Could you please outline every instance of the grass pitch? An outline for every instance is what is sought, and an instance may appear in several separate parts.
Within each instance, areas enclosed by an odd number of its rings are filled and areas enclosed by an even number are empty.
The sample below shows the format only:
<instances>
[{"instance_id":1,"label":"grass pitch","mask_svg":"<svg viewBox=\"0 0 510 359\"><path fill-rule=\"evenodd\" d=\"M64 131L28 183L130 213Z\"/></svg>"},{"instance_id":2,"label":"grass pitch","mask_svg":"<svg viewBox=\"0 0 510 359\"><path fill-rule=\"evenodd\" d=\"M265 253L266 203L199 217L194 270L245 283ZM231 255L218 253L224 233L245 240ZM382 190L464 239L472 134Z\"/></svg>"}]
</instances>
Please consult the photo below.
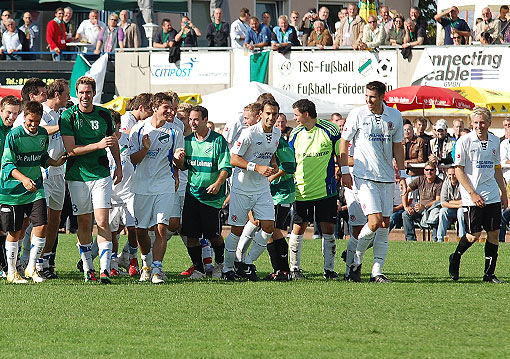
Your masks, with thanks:
<instances>
[{"instance_id":1,"label":"grass pitch","mask_svg":"<svg viewBox=\"0 0 510 359\"><path fill-rule=\"evenodd\" d=\"M264 282L225 283L217 280L191 281L181 278L178 273L189 266L189 259L180 239L176 237L169 241L164 267L170 279L166 285L157 286L126 277L118 279L110 286L85 284L75 266L79 258L74 235L61 236L57 256L57 272L61 279L38 284L12 286L4 280L0 280L0 296L2 312L2 332L0 336L0 358L68 358L72 357L113 358L360 358L510 358L508 334L510 327L510 257L508 244L501 245L496 275L508 283L498 285L482 283L484 259L483 244L476 244L462 257L460 281L454 282L448 278L448 257L457 243L391 242L384 273L395 282L387 285L368 283L372 252L367 252L363 273L364 284L323 280L320 240L305 240L303 254L303 268L308 280L288 283ZM268 256L264 254L257 263L259 276L265 276L271 269ZM339 255L346 247L347 240L337 242L337 270L342 273L345 267Z\"/></svg>"}]
</instances>

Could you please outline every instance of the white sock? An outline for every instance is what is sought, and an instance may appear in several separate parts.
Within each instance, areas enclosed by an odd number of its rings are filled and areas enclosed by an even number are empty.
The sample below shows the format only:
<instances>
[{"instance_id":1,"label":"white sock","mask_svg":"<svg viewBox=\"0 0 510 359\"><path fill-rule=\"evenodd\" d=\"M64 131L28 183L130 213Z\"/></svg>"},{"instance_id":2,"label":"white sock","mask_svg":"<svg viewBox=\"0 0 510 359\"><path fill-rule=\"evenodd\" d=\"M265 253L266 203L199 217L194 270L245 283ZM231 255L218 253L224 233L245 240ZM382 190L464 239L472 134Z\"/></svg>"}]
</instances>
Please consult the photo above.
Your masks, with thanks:
<instances>
[{"instance_id":1,"label":"white sock","mask_svg":"<svg viewBox=\"0 0 510 359\"><path fill-rule=\"evenodd\" d=\"M46 242L46 238L36 237L38 236L33 235L32 237L29 261L27 267L29 273L31 273L35 270L35 266L38 259L40 258Z\"/></svg>"},{"instance_id":2,"label":"white sock","mask_svg":"<svg viewBox=\"0 0 510 359\"><path fill-rule=\"evenodd\" d=\"M6 241L5 244L6 258L8 266L8 275L13 275L16 271L16 263L18 256L18 243L17 241L13 242Z\"/></svg>"},{"instance_id":3,"label":"white sock","mask_svg":"<svg viewBox=\"0 0 510 359\"><path fill-rule=\"evenodd\" d=\"M91 256L92 249L92 245L91 243L83 245L82 245L78 243L77 245L79 249L81 258L82 259L84 272L86 273L90 270L94 270L93 263L92 254Z\"/></svg>"},{"instance_id":4,"label":"white sock","mask_svg":"<svg viewBox=\"0 0 510 359\"><path fill-rule=\"evenodd\" d=\"M224 265L223 272L227 272L233 270L236 253L237 248L240 237L235 235L232 233L230 233L225 240L225 252Z\"/></svg>"},{"instance_id":5,"label":"white sock","mask_svg":"<svg viewBox=\"0 0 510 359\"><path fill-rule=\"evenodd\" d=\"M97 236L96 236L93 241L92 244L91 251L92 249L91 254L93 259L97 258L97 257L99 254L99 248L97 240Z\"/></svg>"},{"instance_id":6,"label":"white sock","mask_svg":"<svg viewBox=\"0 0 510 359\"><path fill-rule=\"evenodd\" d=\"M125 257L131 258L129 256L129 243L127 240L121 252L117 257L119 260L124 258Z\"/></svg>"},{"instance_id":7,"label":"white sock","mask_svg":"<svg viewBox=\"0 0 510 359\"><path fill-rule=\"evenodd\" d=\"M366 223L361 230L358 238L358 242L353 264L356 268L363 263L364 255L370 244L371 244L375 234L368 226L368 223Z\"/></svg>"},{"instance_id":8,"label":"white sock","mask_svg":"<svg viewBox=\"0 0 510 359\"><path fill-rule=\"evenodd\" d=\"M204 238L200 238L200 242L202 250L202 260L205 272L211 272L213 269L213 251L211 246L210 241Z\"/></svg>"},{"instance_id":9,"label":"white sock","mask_svg":"<svg viewBox=\"0 0 510 359\"><path fill-rule=\"evenodd\" d=\"M382 269L384 265L389 245L389 240L388 242L389 234L389 228L379 228L376 232L374 239L373 250L374 257L374 261L372 269L372 276L376 277L375 276L383 274Z\"/></svg>"},{"instance_id":10,"label":"white sock","mask_svg":"<svg viewBox=\"0 0 510 359\"><path fill-rule=\"evenodd\" d=\"M19 249L23 248L23 252L21 256L20 262L25 265L29 262L31 248L31 244L30 240L33 226L31 223L27 228L27 229L22 240L22 244L21 241L18 245Z\"/></svg>"},{"instance_id":11,"label":"white sock","mask_svg":"<svg viewBox=\"0 0 510 359\"><path fill-rule=\"evenodd\" d=\"M113 252L112 251L111 260L111 269L119 270L118 263L118 258L117 253Z\"/></svg>"},{"instance_id":12,"label":"white sock","mask_svg":"<svg viewBox=\"0 0 510 359\"><path fill-rule=\"evenodd\" d=\"M246 255L245 260L245 264L251 264L259 258L262 253L266 250L268 241L271 237L273 233L268 233L262 230L260 230L255 236L252 247L251 248L249 254Z\"/></svg>"},{"instance_id":13,"label":"white sock","mask_svg":"<svg viewBox=\"0 0 510 359\"><path fill-rule=\"evenodd\" d=\"M333 234L323 234L322 243L322 250L324 261L324 270L334 271L335 260L336 250L336 242L335 238Z\"/></svg>"},{"instance_id":14,"label":"white sock","mask_svg":"<svg viewBox=\"0 0 510 359\"><path fill-rule=\"evenodd\" d=\"M112 249L113 245L112 241L104 241L100 243L98 243L99 254L100 260L100 272L102 273L106 272L109 276L111 269L111 261Z\"/></svg>"},{"instance_id":15,"label":"white sock","mask_svg":"<svg viewBox=\"0 0 510 359\"><path fill-rule=\"evenodd\" d=\"M49 252L45 253L43 253L42 257L37 260L36 264L36 268L38 271L42 271L48 268L49 268L49 260L51 253Z\"/></svg>"},{"instance_id":16,"label":"white sock","mask_svg":"<svg viewBox=\"0 0 510 359\"><path fill-rule=\"evenodd\" d=\"M355 237L351 235L349 240L348 242L346 256L346 276L348 276L350 272L350 267L353 263L358 241Z\"/></svg>"},{"instance_id":17,"label":"white sock","mask_svg":"<svg viewBox=\"0 0 510 359\"><path fill-rule=\"evenodd\" d=\"M143 267L151 267L152 265L153 259L152 250L151 250L146 254L141 254L142 264Z\"/></svg>"},{"instance_id":18,"label":"white sock","mask_svg":"<svg viewBox=\"0 0 510 359\"><path fill-rule=\"evenodd\" d=\"M151 241L151 249L153 248L154 244L154 243L156 239L155 231L148 231L148 235Z\"/></svg>"},{"instance_id":19,"label":"white sock","mask_svg":"<svg viewBox=\"0 0 510 359\"><path fill-rule=\"evenodd\" d=\"M359 235L358 236L358 240L370 240L374 237L375 233L369 227L367 222L362 228Z\"/></svg>"},{"instance_id":20,"label":"white sock","mask_svg":"<svg viewBox=\"0 0 510 359\"><path fill-rule=\"evenodd\" d=\"M248 249L253 240L255 231L259 228L250 221L248 221L244 227L243 231L238 244L236 252L236 261L245 261L245 257L248 251Z\"/></svg>"},{"instance_id":21,"label":"white sock","mask_svg":"<svg viewBox=\"0 0 510 359\"><path fill-rule=\"evenodd\" d=\"M291 234L289 241L289 249L290 249L289 253L290 267L291 271L298 270L300 269L300 262L303 243L303 235L299 235L292 233Z\"/></svg>"}]
</instances>

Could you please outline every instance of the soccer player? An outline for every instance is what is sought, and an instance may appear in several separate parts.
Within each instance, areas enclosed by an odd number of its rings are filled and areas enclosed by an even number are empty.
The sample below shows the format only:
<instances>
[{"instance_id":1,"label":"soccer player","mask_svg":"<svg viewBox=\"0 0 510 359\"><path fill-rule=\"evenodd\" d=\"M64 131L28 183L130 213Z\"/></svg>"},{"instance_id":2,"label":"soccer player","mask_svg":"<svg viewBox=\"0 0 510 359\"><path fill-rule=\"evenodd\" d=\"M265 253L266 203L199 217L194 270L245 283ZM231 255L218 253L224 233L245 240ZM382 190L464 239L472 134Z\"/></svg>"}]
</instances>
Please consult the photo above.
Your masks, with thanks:
<instances>
[{"instance_id":1,"label":"soccer player","mask_svg":"<svg viewBox=\"0 0 510 359\"><path fill-rule=\"evenodd\" d=\"M242 131L241 135L231 150L231 158L230 162L234 168L231 191L228 222L231 226L231 232L225 241L225 259L223 271L223 278L228 281L234 281L236 276L234 272L234 262L239 239L248 220L248 211L252 211L255 219L260 221L261 230L256 235L250 252L246 255L243 268L248 278L254 281L258 280L253 263L264 251L274 229L274 208L267 177L274 174L278 171L271 166L272 159L277 148L281 134L280 130L274 126L279 110L279 104L273 100L264 100L260 122Z\"/></svg>"},{"instance_id":2,"label":"soccer player","mask_svg":"<svg viewBox=\"0 0 510 359\"><path fill-rule=\"evenodd\" d=\"M187 239L187 246L189 255L193 263L194 270L190 277L192 279L202 279L206 276L202 259L202 249L199 238L205 238L209 240L214 251L215 263L212 273L212 278L220 278L222 274L225 245L221 233L220 211L225 200L226 188L225 181L231 173L230 157L226 141L222 136L207 127L208 117L208 110L201 106L194 106L190 112L189 119L192 133L185 138L185 155L182 167L188 171L188 184L185 197L182 218L182 227L181 232Z\"/></svg>"},{"instance_id":3,"label":"soccer player","mask_svg":"<svg viewBox=\"0 0 510 359\"><path fill-rule=\"evenodd\" d=\"M114 135L114 126L109 110L93 105L92 100L96 93L96 84L94 78L83 76L76 81L76 91L79 102L68 109L60 117L60 130L67 154L71 157L67 163L65 179L67 180L72 203L73 213L77 216L78 224L78 244L86 282L97 282L91 254L92 240L92 211L97 224L100 259L100 281L106 284L111 283L110 272L112 244L111 233L109 229L109 210L111 202L112 179L110 175L108 159L105 148L109 147L115 160L117 167L114 173L114 184L118 184L122 179L122 170L117 139Z\"/></svg>"},{"instance_id":4,"label":"soccer player","mask_svg":"<svg viewBox=\"0 0 510 359\"><path fill-rule=\"evenodd\" d=\"M389 225L390 217L393 212L393 199L395 172L392 161L394 157L399 171L401 192L405 191L405 179L406 175L403 169L403 122L400 112L387 106L383 103L386 87L383 83L376 81L366 84L365 101L367 105L356 108L350 112L345 123L340 144L342 181L346 187L352 188L353 183L358 192L359 200L362 205L362 209L368 220L359 233L356 251L349 275L351 281L361 282L361 266L365 252L374 239L374 261L370 281L386 283L392 282L382 272L388 248ZM356 142L353 155L354 161L352 178L349 172L348 161L348 144L353 138ZM374 237L377 230L381 231L379 236Z\"/></svg>"},{"instance_id":5,"label":"soccer player","mask_svg":"<svg viewBox=\"0 0 510 359\"><path fill-rule=\"evenodd\" d=\"M166 231L170 221L176 222L178 228L180 215L176 191L173 163L174 156L181 159L184 154L184 140L182 132L175 128L167 119L175 115L172 103L172 97L166 93L161 92L154 94L151 105L154 115L138 123L131 129L129 144L129 151L132 164L137 167L132 178L131 191L134 195L134 212L138 243L141 251L143 264L140 281L146 281L150 280L155 284L164 283L165 277L162 266L162 262L166 249ZM151 242L148 236L148 229L155 226L155 239L153 251L151 249Z\"/></svg>"},{"instance_id":6,"label":"soccer player","mask_svg":"<svg viewBox=\"0 0 510 359\"><path fill-rule=\"evenodd\" d=\"M500 163L499 138L487 131L491 124L492 113L486 108L476 106L470 115L473 131L459 138L456 144L455 158L456 176L461 185L460 189L466 224L466 236L462 237L455 251L450 256L449 274L454 281L459 279L460 258L470 246L479 239L483 229L487 232L487 239L485 245L485 268L483 282L502 283L494 274L498 256L498 237L501 221L501 208L506 209L509 205Z\"/></svg>"},{"instance_id":7,"label":"soccer player","mask_svg":"<svg viewBox=\"0 0 510 359\"><path fill-rule=\"evenodd\" d=\"M121 131L128 134L133 126L139 121L145 120L148 117L152 115L152 110L150 106L152 95L149 93L140 93L133 98L132 107L133 108L131 111L127 111L121 118Z\"/></svg>"},{"instance_id":8,"label":"soccer player","mask_svg":"<svg viewBox=\"0 0 510 359\"><path fill-rule=\"evenodd\" d=\"M338 126L326 120L317 119L315 104L307 99L301 99L293 104L294 114L294 120L300 125L291 132L289 143L295 154L297 167L294 175L296 183L296 195L294 223L289 242L290 252L290 266L292 278L296 280L303 279L300 263L304 234L309 222L313 222L314 216L320 224L323 235L322 242L322 249L324 261L323 278L337 280L338 276L334 271L336 244L334 234L337 212L337 189L335 175L335 163L334 159L338 154L338 141L340 137Z\"/></svg>"},{"instance_id":9,"label":"soccer player","mask_svg":"<svg viewBox=\"0 0 510 359\"><path fill-rule=\"evenodd\" d=\"M48 142L48 134L46 130L39 126L43 112L42 104L35 101L28 101L24 107L24 124L11 131L6 137L2 161L2 167L0 183L1 220L3 229L9 232L5 245L8 267L7 281L11 283L28 283L19 274L16 269L16 263L18 251L18 241L22 233L23 222L29 220L33 223L32 240L29 261L25 271L25 277L30 278L37 283L44 281L44 277L39 274L36 268L36 262L40 257L45 245L47 218L46 202L43 185L42 175L40 167L59 166L65 162L65 157L61 156L56 161L47 154Z\"/></svg>"}]
</instances>

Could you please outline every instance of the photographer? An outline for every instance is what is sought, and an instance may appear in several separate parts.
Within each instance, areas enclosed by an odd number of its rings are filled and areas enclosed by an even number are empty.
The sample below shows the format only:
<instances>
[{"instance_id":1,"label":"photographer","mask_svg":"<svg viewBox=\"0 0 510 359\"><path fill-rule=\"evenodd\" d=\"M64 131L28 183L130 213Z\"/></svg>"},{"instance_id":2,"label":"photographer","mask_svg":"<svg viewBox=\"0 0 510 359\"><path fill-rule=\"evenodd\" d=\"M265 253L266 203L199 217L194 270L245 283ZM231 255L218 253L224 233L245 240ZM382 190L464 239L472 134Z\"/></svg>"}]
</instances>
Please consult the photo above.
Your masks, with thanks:
<instances>
[{"instance_id":1,"label":"photographer","mask_svg":"<svg viewBox=\"0 0 510 359\"><path fill-rule=\"evenodd\" d=\"M453 35L457 33L463 37L462 44L466 44L466 39L471 35L471 31L466 21L458 17L459 12L458 7L454 6L434 16L434 20L439 23L443 27L445 34L444 45L453 45Z\"/></svg>"},{"instance_id":2,"label":"photographer","mask_svg":"<svg viewBox=\"0 0 510 359\"><path fill-rule=\"evenodd\" d=\"M301 21L298 31L300 31L303 33L302 40L302 44L306 44L308 43L308 39L313 30L313 24L317 19L318 21L319 17L315 8L310 8L306 14L304 16Z\"/></svg>"},{"instance_id":3,"label":"photographer","mask_svg":"<svg viewBox=\"0 0 510 359\"><path fill-rule=\"evenodd\" d=\"M197 39L202 35L200 30L196 26L195 27L187 16L183 16L181 19L181 29L175 37L175 42L179 44L183 47L197 47Z\"/></svg>"}]
</instances>

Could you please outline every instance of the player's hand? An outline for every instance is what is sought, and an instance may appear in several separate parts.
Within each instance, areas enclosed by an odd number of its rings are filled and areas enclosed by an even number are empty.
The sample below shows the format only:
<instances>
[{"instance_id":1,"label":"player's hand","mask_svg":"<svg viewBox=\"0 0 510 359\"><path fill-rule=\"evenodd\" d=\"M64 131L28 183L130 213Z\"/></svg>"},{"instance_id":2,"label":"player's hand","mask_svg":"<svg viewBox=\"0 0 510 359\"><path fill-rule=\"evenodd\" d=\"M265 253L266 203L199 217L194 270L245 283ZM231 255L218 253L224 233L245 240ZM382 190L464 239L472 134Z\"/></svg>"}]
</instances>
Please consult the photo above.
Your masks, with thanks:
<instances>
[{"instance_id":1,"label":"player's hand","mask_svg":"<svg viewBox=\"0 0 510 359\"><path fill-rule=\"evenodd\" d=\"M436 155L432 154L430 154L428 158L429 161L436 162L438 161L438 157L437 159Z\"/></svg>"},{"instance_id":2,"label":"player's hand","mask_svg":"<svg viewBox=\"0 0 510 359\"><path fill-rule=\"evenodd\" d=\"M67 155L62 155L61 157L56 160L56 162L55 166L57 166L57 167L62 165L66 162L67 158Z\"/></svg>"},{"instance_id":3,"label":"player's hand","mask_svg":"<svg viewBox=\"0 0 510 359\"><path fill-rule=\"evenodd\" d=\"M216 182L214 182L214 183L207 187L206 192L208 194L212 194L214 195L218 193L221 187L221 185Z\"/></svg>"},{"instance_id":4,"label":"player's hand","mask_svg":"<svg viewBox=\"0 0 510 359\"><path fill-rule=\"evenodd\" d=\"M260 174L266 177L268 177L274 174L275 174L275 169L272 167L259 165L257 164L255 168L256 171Z\"/></svg>"},{"instance_id":5,"label":"player's hand","mask_svg":"<svg viewBox=\"0 0 510 359\"><path fill-rule=\"evenodd\" d=\"M142 144L144 148L148 150L149 149L151 145L151 141L150 138L148 134L147 134L142 137Z\"/></svg>"},{"instance_id":6,"label":"player's hand","mask_svg":"<svg viewBox=\"0 0 510 359\"><path fill-rule=\"evenodd\" d=\"M399 181L399 187L401 194L404 194L406 192L407 188L407 184L405 179L403 178L402 177Z\"/></svg>"},{"instance_id":7,"label":"player's hand","mask_svg":"<svg viewBox=\"0 0 510 359\"><path fill-rule=\"evenodd\" d=\"M98 144L99 149L104 149L108 147L112 147L113 145L117 143L116 138L113 136L106 136L108 137L104 137Z\"/></svg>"},{"instance_id":8,"label":"player's hand","mask_svg":"<svg viewBox=\"0 0 510 359\"><path fill-rule=\"evenodd\" d=\"M178 148L174 153L174 159L177 160L182 160L184 157L185 156L185 152L184 148Z\"/></svg>"},{"instance_id":9,"label":"player's hand","mask_svg":"<svg viewBox=\"0 0 510 359\"><path fill-rule=\"evenodd\" d=\"M121 167L117 167L114 172L114 177L113 175L114 183L115 185L121 182L123 177L122 169Z\"/></svg>"},{"instance_id":10,"label":"player's hand","mask_svg":"<svg viewBox=\"0 0 510 359\"><path fill-rule=\"evenodd\" d=\"M31 179L27 177L25 177L22 181L23 186L30 192L34 192L38 190L37 189L35 182Z\"/></svg>"},{"instance_id":11,"label":"player's hand","mask_svg":"<svg viewBox=\"0 0 510 359\"><path fill-rule=\"evenodd\" d=\"M477 207L485 207L485 202L481 196L478 193L474 192L470 195L471 197L471 199Z\"/></svg>"},{"instance_id":12,"label":"player's hand","mask_svg":"<svg viewBox=\"0 0 510 359\"><path fill-rule=\"evenodd\" d=\"M409 215L413 215L415 212L414 208L412 207L406 207L405 210Z\"/></svg>"},{"instance_id":13,"label":"player's hand","mask_svg":"<svg viewBox=\"0 0 510 359\"><path fill-rule=\"evenodd\" d=\"M347 188L352 189L352 183L353 183L351 175L348 173L346 174L342 174L341 176L341 180L342 186L346 187Z\"/></svg>"},{"instance_id":14,"label":"player's hand","mask_svg":"<svg viewBox=\"0 0 510 359\"><path fill-rule=\"evenodd\" d=\"M501 201L503 207L503 211L504 210L508 208L508 197L504 196L502 196Z\"/></svg>"}]
</instances>

